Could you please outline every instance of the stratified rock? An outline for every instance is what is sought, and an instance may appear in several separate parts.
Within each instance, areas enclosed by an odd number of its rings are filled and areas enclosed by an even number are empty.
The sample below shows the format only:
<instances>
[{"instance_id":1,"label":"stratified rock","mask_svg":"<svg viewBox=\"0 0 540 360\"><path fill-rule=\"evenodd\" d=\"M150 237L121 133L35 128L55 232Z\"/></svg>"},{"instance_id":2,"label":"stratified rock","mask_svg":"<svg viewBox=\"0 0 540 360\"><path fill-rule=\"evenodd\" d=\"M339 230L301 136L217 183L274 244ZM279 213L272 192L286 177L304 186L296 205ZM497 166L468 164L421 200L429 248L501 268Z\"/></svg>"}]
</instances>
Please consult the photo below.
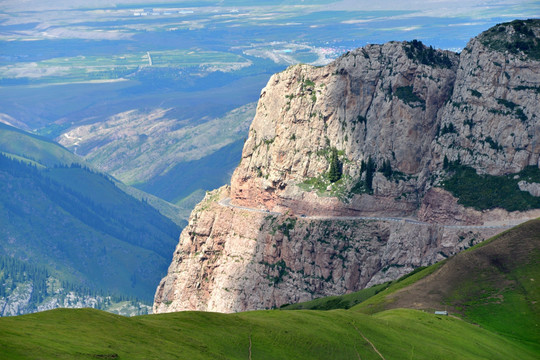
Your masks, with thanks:
<instances>
[{"instance_id":1,"label":"stratified rock","mask_svg":"<svg viewBox=\"0 0 540 360\"><path fill-rule=\"evenodd\" d=\"M528 21L501 25L472 40L461 54L427 48L417 41L370 45L346 54L324 68L298 65L274 75L262 91L240 164L232 176L231 186L211 193L193 210L188 227L184 229L167 275L157 288L153 312L196 310L228 312L270 308L323 296L341 294L397 278L417 267L431 264L475 244L526 218L540 216L540 211L510 213L502 209L480 211L465 207L450 193L438 187L446 175L445 165L458 163L472 167L480 174L500 175L519 172L529 165L539 166L540 142L540 124L536 114L540 114L540 54L530 49L540 45L540 21ZM519 189L533 189L523 182Z\"/></svg>"}]
</instances>

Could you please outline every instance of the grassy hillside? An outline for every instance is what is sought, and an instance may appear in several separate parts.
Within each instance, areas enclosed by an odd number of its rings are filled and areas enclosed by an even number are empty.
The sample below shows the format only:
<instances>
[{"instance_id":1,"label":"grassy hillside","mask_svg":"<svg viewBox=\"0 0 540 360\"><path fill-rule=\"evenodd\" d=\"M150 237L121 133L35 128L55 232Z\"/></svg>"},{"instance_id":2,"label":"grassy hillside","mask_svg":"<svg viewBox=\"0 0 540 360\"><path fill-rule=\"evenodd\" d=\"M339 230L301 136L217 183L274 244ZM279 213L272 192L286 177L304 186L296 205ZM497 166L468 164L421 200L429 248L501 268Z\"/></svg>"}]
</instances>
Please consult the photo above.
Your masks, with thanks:
<instances>
[{"instance_id":1,"label":"grassy hillside","mask_svg":"<svg viewBox=\"0 0 540 360\"><path fill-rule=\"evenodd\" d=\"M432 312L436 310L448 310L450 313L497 333L520 341L540 353L540 308L536 305L540 295L540 288L537 283L540 276L540 219L528 222L501 234L449 259L426 268L420 268L398 280L346 295L323 298L304 303L289 305L282 308L286 310L303 309L327 309L348 308L357 303L351 310L373 315L390 309L409 308Z\"/></svg>"},{"instance_id":2,"label":"grassy hillside","mask_svg":"<svg viewBox=\"0 0 540 360\"><path fill-rule=\"evenodd\" d=\"M317 308L349 307L356 302L366 300L348 310L255 311L235 314L186 312L126 318L94 310L56 310L35 314L0 319L0 351L6 359L38 358L43 359L81 359L104 358L135 359L444 359L537 359L540 352L538 337L538 286L534 286L539 267L540 219L522 225L431 267L420 269L397 281L349 295L316 300L296 307ZM435 316L432 310L447 307L453 316Z\"/></svg>"},{"instance_id":3,"label":"grassy hillside","mask_svg":"<svg viewBox=\"0 0 540 360\"><path fill-rule=\"evenodd\" d=\"M537 283L540 278L540 219L530 221L478 245L443 262L430 267L400 282L395 284L352 309L357 311L372 313L394 308L411 308L427 310L445 309L472 322L480 324L485 328L513 338L521 339L530 344L537 344L537 350L540 351L540 309L537 304L540 297L540 288Z\"/></svg>"},{"instance_id":4,"label":"grassy hillside","mask_svg":"<svg viewBox=\"0 0 540 360\"><path fill-rule=\"evenodd\" d=\"M0 254L27 262L48 270L53 277L59 280L78 284L83 288L129 297L136 297L151 302L157 284L166 271L180 231L180 227L162 215L145 201L138 200L120 189L117 182L106 175L92 171L85 166L82 160L65 149L45 139L2 125L0 133L0 174Z\"/></svg>"},{"instance_id":5,"label":"grassy hillside","mask_svg":"<svg viewBox=\"0 0 540 360\"><path fill-rule=\"evenodd\" d=\"M413 310L389 310L373 316L347 310L319 311L260 311L226 315L214 313L188 312L126 318L94 310L55 310L42 313L0 319L0 350L6 359L82 359L103 358L138 359L371 359L535 359L535 354L518 343L456 318L438 316Z\"/></svg>"},{"instance_id":6,"label":"grassy hillside","mask_svg":"<svg viewBox=\"0 0 540 360\"><path fill-rule=\"evenodd\" d=\"M54 142L46 139L15 128L0 122L0 151L6 154L22 157L36 162L45 166L68 165L75 163L82 164L80 158Z\"/></svg>"},{"instance_id":7,"label":"grassy hillside","mask_svg":"<svg viewBox=\"0 0 540 360\"><path fill-rule=\"evenodd\" d=\"M436 310L447 310L451 313L502 335L517 339L530 346L540 343L540 308L536 305L540 297L540 288L537 283L540 276L540 218L526 223L501 234L451 258L426 268L420 268L398 280L346 295L323 298L304 303L285 306L284 310L305 309L328 309L346 308L368 314L374 314L391 309L409 308L432 312ZM540 346L535 349L540 352Z\"/></svg>"},{"instance_id":8,"label":"grassy hillside","mask_svg":"<svg viewBox=\"0 0 540 360\"><path fill-rule=\"evenodd\" d=\"M71 164L77 164L88 168L86 161L55 142L44 137L27 132L5 124L0 122L0 152L13 159L19 160L33 165L39 168L62 166L71 166ZM180 226L184 226L192 208L179 207L162 199L135 188L128 186L117 180L111 178L115 183L115 185L128 194L140 200L144 200L157 209L164 215ZM60 177L60 180L73 184L80 188L86 188L83 183L79 183L73 180L74 176ZM82 179L79 175L78 180Z\"/></svg>"},{"instance_id":9,"label":"grassy hillside","mask_svg":"<svg viewBox=\"0 0 540 360\"><path fill-rule=\"evenodd\" d=\"M151 300L156 285L166 270L179 233L178 226L159 214L155 209L125 194L104 176L79 167L38 170L31 166L0 155L0 239L0 252L7 255L44 266L61 279L78 282L92 288L99 288L123 294L132 295ZM81 187L77 187L70 181L78 179Z\"/></svg>"}]
</instances>

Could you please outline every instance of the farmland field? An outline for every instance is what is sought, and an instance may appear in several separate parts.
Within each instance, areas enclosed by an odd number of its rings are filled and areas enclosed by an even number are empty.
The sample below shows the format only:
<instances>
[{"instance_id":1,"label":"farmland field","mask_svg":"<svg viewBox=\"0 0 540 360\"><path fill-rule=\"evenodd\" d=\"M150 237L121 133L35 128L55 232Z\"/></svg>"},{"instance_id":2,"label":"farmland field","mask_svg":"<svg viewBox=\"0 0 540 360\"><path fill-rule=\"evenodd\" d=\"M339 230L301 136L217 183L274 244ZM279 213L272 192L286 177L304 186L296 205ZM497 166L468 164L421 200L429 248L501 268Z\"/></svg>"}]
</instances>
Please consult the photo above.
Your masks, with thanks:
<instances>
[{"instance_id":1,"label":"farmland field","mask_svg":"<svg viewBox=\"0 0 540 360\"><path fill-rule=\"evenodd\" d=\"M141 52L128 54L108 56L82 56L54 58L36 62L27 63L23 62L12 65L7 65L0 67L0 83L6 79L12 79L6 82L16 83L15 78L25 78L25 84L40 84L71 83L101 80L101 81L120 79L146 67L171 68L179 70L188 67L198 67L202 70L207 67L213 67L225 71L229 69L236 69L250 65L249 61L238 55L224 52L212 51L172 50Z\"/></svg>"}]
</instances>

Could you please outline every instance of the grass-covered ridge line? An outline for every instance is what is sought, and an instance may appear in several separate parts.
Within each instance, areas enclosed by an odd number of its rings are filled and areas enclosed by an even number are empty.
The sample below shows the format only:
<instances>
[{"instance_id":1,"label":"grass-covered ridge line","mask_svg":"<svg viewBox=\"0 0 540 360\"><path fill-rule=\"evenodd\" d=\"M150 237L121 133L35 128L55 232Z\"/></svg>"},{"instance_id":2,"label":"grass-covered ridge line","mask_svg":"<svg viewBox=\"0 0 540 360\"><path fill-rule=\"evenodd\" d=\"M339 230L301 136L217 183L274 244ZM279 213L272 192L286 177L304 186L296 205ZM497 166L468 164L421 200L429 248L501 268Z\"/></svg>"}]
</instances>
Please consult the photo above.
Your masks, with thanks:
<instances>
[{"instance_id":1,"label":"grass-covered ridge line","mask_svg":"<svg viewBox=\"0 0 540 360\"><path fill-rule=\"evenodd\" d=\"M0 151L10 155L19 156L26 159L34 161L45 166L70 165L73 163L81 164L83 161L79 158L60 145L40 136L35 135L5 124L0 123Z\"/></svg>"},{"instance_id":2,"label":"grass-covered ridge line","mask_svg":"<svg viewBox=\"0 0 540 360\"><path fill-rule=\"evenodd\" d=\"M530 279L537 279L539 274L540 220L534 220L519 226L442 262L426 268L420 268L395 282L375 288L341 297L342 301L363 297L368 299L348 310L307 310L289 311L273 310L228 314L197 312L185 312L125 318L95 310L57 310L16 317L0 319L0 350L5 359L39 358L44 359L93 359L97 358L144 359L353 359L537 359L540 349L538 336L539 310L533 303L540 297L538 286ZM304 304L328 308L336 305L335 297ZM458 317L433 315L433 310L445 308Z\"/></svg>"},{"instance_id":3,"label":"grass-covered ridge line","mask_svg":"<svg viewBox=\"0 0 540 360\"><path fill-rule=\"evenodd\" d=\"M471 167L459 165L453 165L450 170L450 177L443 182L442 187L450 192L457 198L459 203L467 207L472 207L478 210L492 209L498 207L503 208L509 211L523 211L540 207L540 198L532 196L530 193L520 190L518 184L521 180L530 183L540 183L540 168L533 166L529 166L517 174L511 174L500 176L495 176L487 174L480 175Z\"/></svg>"},{"instance_id":4,"label":"grass-covered ridge line","mask_svg":"<svg viewBox=\"0 0 540 360\"><path fill-rule=\"evenodd\" d=\"M536 282L540 277L540 219L536 219L511 229L442 262L429 267L406 279L401 283L393 284L383 291L351 309L367 313L374 313L394 308L405 307L432 311L447 309L452 313L497 333L520 340L525 345L540 353L540 309L535 305L540 297L540 289Z\"/></svg>"},{"instance_id":5,"label":"grass-covered ridge line","mask_svg":"<svg viewBox=\"0 0 540 360\"><path fill-rule=\"evenodd\" d=\"M370 298L388 287L392 283L383 283L385 284L376 285L372 287L348 294L339 296L332 296L316 299L301 303L285 305L279 308L282 310L325 310L344 309L348 309Z\"/></svg>"},{"instance_id":6,"label":"grass-covered ridge line","mask_svg":"<svg viewBox=\"0 0 540 360\"><path fill-rule=\"evenodd\" d=\"M22 359L38 357L42 359L85 359L106 358L129 359L356 359L380 359L378 352L387 359L413 358L418 359L446 359L450 358L473 359L533 359L535 354L518 343L458 319L404 309L387 311L372 316L347 310L320 311L260 311L232 314L185 312L127 318L89 309L77 310L62 309L35 314L0 319L0 349L5 359Z\"/></svg>"}]
</instances>

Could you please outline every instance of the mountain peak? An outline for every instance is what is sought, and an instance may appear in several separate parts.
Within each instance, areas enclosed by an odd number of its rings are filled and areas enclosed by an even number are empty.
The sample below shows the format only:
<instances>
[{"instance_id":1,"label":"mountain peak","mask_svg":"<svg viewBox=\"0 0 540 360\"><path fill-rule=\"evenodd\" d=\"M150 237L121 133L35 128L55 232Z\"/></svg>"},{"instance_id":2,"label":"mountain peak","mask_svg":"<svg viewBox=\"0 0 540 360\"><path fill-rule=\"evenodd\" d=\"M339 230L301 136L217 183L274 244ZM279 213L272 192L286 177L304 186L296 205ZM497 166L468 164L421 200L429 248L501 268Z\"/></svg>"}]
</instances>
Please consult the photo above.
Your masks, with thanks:
<instances>
[{"instance_id":1,"label":"mountain peak","mask_svg":"<svg viewBox=\"0 0 540 360\"><path fill-rule=\"evenodd\" d=\"M327 295L341 294L396 278L417 267L434 263L528 218L540 216L540 199L523 190L517 183L540 184L539 103L540 63L519 52L493 50L482 43L486 33L471 41L461 54L432 49L417 41L371 45L349 52L325 67L297 65L273 76L262 91L239 165L232 176L231 186L214 193L193 213L188 226L183 232L168 275L158 287L154 307L155 312L186 310L238 311L273 307ZM527 41L537 44L536 21L503 25L510 35L517 27L528 34Z\"/></svg>"}]
</instances>

